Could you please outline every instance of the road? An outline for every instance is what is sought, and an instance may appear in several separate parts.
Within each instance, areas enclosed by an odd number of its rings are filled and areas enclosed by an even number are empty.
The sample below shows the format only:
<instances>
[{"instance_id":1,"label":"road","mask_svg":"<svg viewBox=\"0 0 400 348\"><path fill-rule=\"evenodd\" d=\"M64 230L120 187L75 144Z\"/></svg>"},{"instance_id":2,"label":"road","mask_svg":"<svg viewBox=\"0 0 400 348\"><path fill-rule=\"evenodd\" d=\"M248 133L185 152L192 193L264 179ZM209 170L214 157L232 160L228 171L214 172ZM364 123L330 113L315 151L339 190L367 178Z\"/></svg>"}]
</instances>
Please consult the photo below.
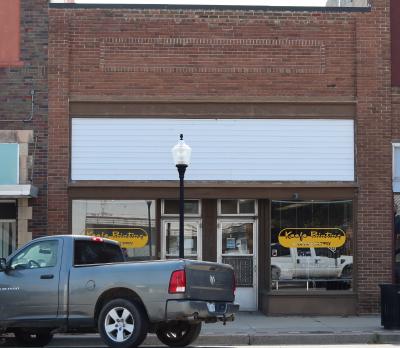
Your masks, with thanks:
<instances>
[{"instance_id":1,"label":"road","mask_svg":"<svg viewBox=\"0 0 400 348\"><path fill-rule=\"evenodd\" d=\"M289 345L254 345L255 348L311 348L398 348L400 345L392 344L342 344L338 345L295 345L297 346ZM99 341L98 344L92 344L96 342L84 342L84 345L78 338L69 342L61 341L55 341L46 347L53 348L108 348ZM194 345L190 347L197 348L241 348L245 346L243 345L228 346L214 345L200 346ZM9 340L7 344L0 344L1 348L5 348L10 347L17 348ZM161 345L148 345L146 344L141 347L148 348L155 348L166 347ZM56 342L63 343L68 343L66 344L59 344Z\"/></svg>"}]
</instances>

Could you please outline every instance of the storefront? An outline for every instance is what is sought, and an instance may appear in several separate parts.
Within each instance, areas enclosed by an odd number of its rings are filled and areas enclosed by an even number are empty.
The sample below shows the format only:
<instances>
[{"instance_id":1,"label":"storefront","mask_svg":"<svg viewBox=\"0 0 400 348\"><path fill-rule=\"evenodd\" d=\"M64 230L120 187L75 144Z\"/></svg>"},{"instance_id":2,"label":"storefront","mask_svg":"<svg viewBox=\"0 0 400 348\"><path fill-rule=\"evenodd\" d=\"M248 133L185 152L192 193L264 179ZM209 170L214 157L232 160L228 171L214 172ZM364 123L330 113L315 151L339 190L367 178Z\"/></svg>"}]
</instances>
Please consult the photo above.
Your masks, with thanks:
<instances>
[{"instance_id":1,"label":"storefront","mask_svg":"<svg viewBox=\"0 0 400 348\"><path fill-rule=\"evenodd\" d=\"M28 146L33 140L33 132L29 131L6 131L0 131L0 161L1 165L0 176L0 257L6 257L12 253L17 247L23 245L32 238L28 231L28 222L32 217L32 209L28 205L28 199L37 196L38 191L36 187L31 184L29 176L30 169L28 151Z\"/></svg>"},{"instance_id":2,"label":"storefront","mask_svg":"<svg viewBox=\"0 0 400 348\"><path fill-rule=\"evenodd\" d=\"M179 222L177 172L172 163L171 150L181 132L193 150L192 162L187 171L185 211L185 258L228 263L235 268L237 279L237 298L242 310L261 310L269 314L350 314L356 312L356 297L353 280L355 237L354 213L357 189L354 183L354 125L352 119L332 119L208 118L168 118L160 114L156 117L95 117L87 115L89 109L73 104L71 109L76 112L71 118L71 182L69 188L72 233L112 237L121 242L130 260L177 258Z\"/></svg>"}]
</instances>

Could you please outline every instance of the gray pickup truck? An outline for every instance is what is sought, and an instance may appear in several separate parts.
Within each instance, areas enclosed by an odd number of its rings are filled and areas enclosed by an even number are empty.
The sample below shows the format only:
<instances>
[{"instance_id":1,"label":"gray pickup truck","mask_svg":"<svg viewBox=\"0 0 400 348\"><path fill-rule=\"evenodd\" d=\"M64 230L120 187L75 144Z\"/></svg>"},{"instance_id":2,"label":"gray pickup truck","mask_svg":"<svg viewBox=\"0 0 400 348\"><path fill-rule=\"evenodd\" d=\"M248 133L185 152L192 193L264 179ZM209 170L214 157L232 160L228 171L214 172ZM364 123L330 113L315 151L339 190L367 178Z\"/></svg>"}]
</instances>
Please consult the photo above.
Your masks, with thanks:
<instances>
[{"instance_id":1,"label":"gray pickup truck","mask_svg":"<svg viewBox=\"0 0 400 348\"><path fill-rule=\"evenodd\" d=\"M99 332L103 340L108 346L122 348L135 347L141 344L149 332L153 332L165 344L172 347L182 347L190 344L198 337L203 322L231 321L240 307L234 303L235 281L233 269L229 266L216 263L186 260L125 262L123 253L117 242L97 237L79 236L52 236L35 239L5 259L0 259L0 331L14 333L18 344L26 346L42 346L48 344L55 332Z\"/></svg>"}]
</instances>

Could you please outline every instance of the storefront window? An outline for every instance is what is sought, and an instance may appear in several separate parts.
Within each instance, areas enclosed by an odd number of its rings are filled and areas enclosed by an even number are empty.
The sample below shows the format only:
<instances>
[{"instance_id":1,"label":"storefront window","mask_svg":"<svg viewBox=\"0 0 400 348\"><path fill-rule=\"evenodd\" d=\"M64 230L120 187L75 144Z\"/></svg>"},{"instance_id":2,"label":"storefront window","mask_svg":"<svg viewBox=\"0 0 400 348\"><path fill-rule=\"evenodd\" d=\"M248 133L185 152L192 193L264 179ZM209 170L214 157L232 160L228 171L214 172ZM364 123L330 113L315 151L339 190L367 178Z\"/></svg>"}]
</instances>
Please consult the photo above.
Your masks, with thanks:
<instances>
[{"instance_id":1,"label":"storefront window","mask_svg":"<svg viewBox=\"0 0 400 348\"><path fill-rule=\"evenodd\" d=\"M197 259L199 224L196 220L191 222L184 222L184 253L187 258ZM179 254L179 221L165 221L165 232L166 254L166 258L177 258Z\"/></svg>"},{"instance_id":2,"label":"storefront window","mask_svg":"<svg viewBox=\"0 0 400 348\"><path fill-rule=\"evenodd\" d=\"M396 283L400 284L400 193L395 193L394 196L394 222L395 244L395 277Z\"/></svg>"},{"instance_id":3,"label":"storefront window","mask_svg":"<svg viewBox=\"0 0 400 348\"><path fill-rule=\"evenodd\" d=\"M353 268L353 245L352 200L340 201L272 201L271 214L271 243L270 250L271 262L270 277L272 290L295 290L304 289L309 291L320 290L348 290L352 288Z\"/></svg>"},{"instance_id":4,"label":"storefront window","mask_svg":"<svg viewBox=\"0 0 400 348\"><path fill-rule=\"evenodd\" d=\"M143 260L151 258L156 258L156 238L157 234L155 230L155 201L133 200L74 200L72 204L72 233L75 234L99 236L113 239L119 242L125 253L128 260Z\"/></svg>"},{"instance_id":5,"label":"storefront window","mask_svg":"<svg viewBox=\"0 0 400 348\"><path fill-rule=\"evenodd\" d=\"M184 211L185 215L194 216L198 216L200 213L200 201L198 200L185 200L184 203ZM163 215L179 215L179 200L164 200L163 203Z\"/></svg>"},{"instance_id":6,"label":"storefront window","mask_svg":"<svg viewBox=\"0 0 400 348\"><path fill-rule=\"evenodd\" d=\"M219 214L223 216L228 215L234 216L243 215L256 215L256 200L236 199L229 199L225 200L219 200Z\"/></svg>"},{"instance_id":7,"label":"storefront window","mask_svg":"<svg viewBox=\"0 0 400 348\"><path fill-rule=\"evenodd\" d=\"M12 253L16 249L17 235L17 226L16 217L17 207L15 202L0 202L0 257L6 257Z\"/></svg>"}]
</instances>

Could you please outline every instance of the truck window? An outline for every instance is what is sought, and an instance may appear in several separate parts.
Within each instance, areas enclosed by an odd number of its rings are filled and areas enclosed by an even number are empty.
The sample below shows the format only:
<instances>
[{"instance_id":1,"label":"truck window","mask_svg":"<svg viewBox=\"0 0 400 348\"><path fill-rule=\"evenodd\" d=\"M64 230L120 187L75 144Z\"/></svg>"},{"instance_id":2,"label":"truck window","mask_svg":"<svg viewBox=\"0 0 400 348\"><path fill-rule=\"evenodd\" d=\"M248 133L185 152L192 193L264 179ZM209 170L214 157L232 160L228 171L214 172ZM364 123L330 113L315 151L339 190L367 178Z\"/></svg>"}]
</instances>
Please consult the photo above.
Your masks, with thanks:
<instances>
[{"instance_id":1,"label":"truck window","mask_svg":"<svg viewBox=\"0 0 400 348\"><path fill-rule=\"evenodd\" d=\"M305 257L311 257L311 250L308 248L298 248L297 251L298 256Z\"/></svg>"},{"instance_id":2,"label":"truck window","mask_svg":"<svg viewBox=\"0 0 400 348\"><path fill-rule=\"evenodd\" d=\"M115 244L105 242L101 242L88 240L76 240L75 242L74 265L78 265L99 264L107 263L124 262L124 258L121 250L119 246Z\"/></svg>"},{"instance_id":3,"label":"truck window","mask_svg":"<svg viewBox=\"0 0 400 348\"><path fill-rule=\"evenodd\" d=\"M24 249L15 256L12 260L10 265L11 269L24 269L41 268L54 267L57 263L58 241L55 240L51 241L43 241L35 243L31 245Z\"/></svg>"}]
</instances>

